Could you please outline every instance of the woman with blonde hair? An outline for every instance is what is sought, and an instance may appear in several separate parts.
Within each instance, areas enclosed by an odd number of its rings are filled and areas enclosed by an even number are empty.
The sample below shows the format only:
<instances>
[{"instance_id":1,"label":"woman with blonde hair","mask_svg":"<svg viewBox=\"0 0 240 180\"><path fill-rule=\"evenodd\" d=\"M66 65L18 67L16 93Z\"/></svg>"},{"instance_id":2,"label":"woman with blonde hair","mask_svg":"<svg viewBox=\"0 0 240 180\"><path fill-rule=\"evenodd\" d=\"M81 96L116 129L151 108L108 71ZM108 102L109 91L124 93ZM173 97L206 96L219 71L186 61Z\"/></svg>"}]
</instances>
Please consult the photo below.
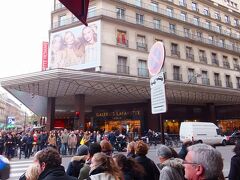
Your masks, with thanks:
<instances>
[{"instance_id":1,"label":"woman with blonde hair","mask_svg":"<svg viewBox=\"0 0 240 180\"><path fill-rule=\"evenodd\" d=\"M135 158L135 142L133 141L131 142L127 145L127 157L129 158L130 157Z\"/></svg>"},{"instance_id":2,"label":"woman with blonde hair","mask_svg":"<svg viewBox=\"0 0 240 180\"><path fill-rule=\"evenodd\" d=\"M34 164L30 165L27 169L25 174L26 178L26 180L37 180L39 176L38 169L38 165L37 164Z\"/></svg>"},{"instance_id":3,"label":"woman with blonde hair","mask_svg":"<svg viewBox=\"0 0 240 180\"><path fill-rule=\"evenodd\" d=\"M114 180L123 180L121 171L119 168L115 163L112 157L105 155L107 154L101 153L95 153L92 159L91 166L90 164L91 169L89 173L90 175L88 179L93 180L101 179Z\"/></svg>"}]
</instances>

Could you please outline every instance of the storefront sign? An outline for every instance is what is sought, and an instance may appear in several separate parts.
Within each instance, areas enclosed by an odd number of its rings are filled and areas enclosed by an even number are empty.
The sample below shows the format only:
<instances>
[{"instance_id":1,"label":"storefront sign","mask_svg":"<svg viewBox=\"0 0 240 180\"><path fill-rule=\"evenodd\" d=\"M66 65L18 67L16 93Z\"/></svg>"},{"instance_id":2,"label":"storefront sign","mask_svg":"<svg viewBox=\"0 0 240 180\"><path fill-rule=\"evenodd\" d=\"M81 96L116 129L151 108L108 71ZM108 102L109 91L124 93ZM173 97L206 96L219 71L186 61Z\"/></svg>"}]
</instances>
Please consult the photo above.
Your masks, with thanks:
<instances>
[{"instance_id":1,"label":"storefront sign","mask_svg":"<svg viewBox=\"0 0 240 180\"><path fill-rule=\"evenodd\" d=\"M150 82L151 92L151 100L152 114L165 113L167 111L166 98L165 89L164 76L163 72L162 72L157 75L151 78Z\"/></svg>"},{"instance_id":2,"label":"storefront sign","mask_svg":"<svg viewBox=\"0 0 240 180\"><path fill-rule=\"evenodd\" d=\"M117 119L115 120L120 119L118 120L125 118L139 117L141 114L141 112L139 111L116 111L114 112L98 112L94 115L98 118Z\"/></svg>"}]
</instances>

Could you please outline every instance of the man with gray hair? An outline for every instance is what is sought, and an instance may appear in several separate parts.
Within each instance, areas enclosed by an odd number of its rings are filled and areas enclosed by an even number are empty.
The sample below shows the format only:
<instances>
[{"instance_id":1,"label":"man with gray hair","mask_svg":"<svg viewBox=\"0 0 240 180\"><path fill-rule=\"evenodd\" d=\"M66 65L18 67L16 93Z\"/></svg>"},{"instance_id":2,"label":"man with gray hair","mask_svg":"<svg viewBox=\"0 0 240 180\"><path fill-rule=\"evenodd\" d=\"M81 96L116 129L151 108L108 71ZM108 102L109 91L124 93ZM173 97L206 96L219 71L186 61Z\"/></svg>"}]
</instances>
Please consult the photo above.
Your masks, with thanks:
<instances>
[{"instance_id":1,"label":"man with gray hair","mask_svg":"<svg viewBox=\"0 0 240 180\"><path fill-rule=\"evenodd\" d=\"M160 145L157 151L157 155L159 159L160 163L161 164L157 164L160 170L160 180L184 180L184 168L182 164L183 160L178 158L174 158L173 155L173 154L170 148L164 145Z\"/></svg>"},{"instance_id":2,"label":"man with gray hair","mask_svg":"<svg viewBox=\"0 0 240 180\"><path fill-rule=\"evenodd\" d=\"M185 168L185 178L188 180L220 180L224 179L222 171L223 169L223 160L221 155L219 151L218 151L214 148L212 146L204 144L196 144L189 147L188 148L188 152L183 163Z\"/></svg>"}]
</instances>

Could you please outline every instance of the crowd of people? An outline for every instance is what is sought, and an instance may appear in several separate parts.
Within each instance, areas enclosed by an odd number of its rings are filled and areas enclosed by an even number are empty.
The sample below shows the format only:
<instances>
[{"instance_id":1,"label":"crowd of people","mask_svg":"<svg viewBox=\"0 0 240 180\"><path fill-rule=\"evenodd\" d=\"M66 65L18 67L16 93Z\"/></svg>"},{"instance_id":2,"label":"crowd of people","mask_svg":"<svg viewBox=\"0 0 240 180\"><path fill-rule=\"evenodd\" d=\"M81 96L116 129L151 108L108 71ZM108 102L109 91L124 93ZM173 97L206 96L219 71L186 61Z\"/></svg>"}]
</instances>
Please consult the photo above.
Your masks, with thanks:
<instances>
[{"instance_id":1,"label":"crowd of people","mask_svg":"<svg viewBox=\"0 0 240 180\"><path fill-rule=\"evenodd\" d=\"M20 150L23 145L24 149L25 158L29 158L32 154L34 157L33 163L20 178L20 180L53 180L57 179L72 180L76 179L85 180L83 179L92 180L151 180L221 180L225 179L223 173L223 160L220 152L215 148L209 145L203 144L195 144L188 140L183 143L181 150L177 152L172 148L165 145L161 144L156 148L157 164L147 156L149 147L144 141L140 140L128 142L125 153L114 153L113 140L115 136L113 131L104 136L98 132L69 131L65 129L64 131L36 132L31 132L19 134L1 132L1 138L6 146L2 151L6 156L10 155L7 148L10 143L14 147L16 142L20 140ZM237 143L234 149L235 154L231 160L231 166L229 176L230 180L240 179L240 143ZM67 154L72 155L71 159L66 170L62 165L62 156ZM9 139L12 139L11 143ZM1 177L0 179L5 179Z\"/></svg>"}]
</instances>

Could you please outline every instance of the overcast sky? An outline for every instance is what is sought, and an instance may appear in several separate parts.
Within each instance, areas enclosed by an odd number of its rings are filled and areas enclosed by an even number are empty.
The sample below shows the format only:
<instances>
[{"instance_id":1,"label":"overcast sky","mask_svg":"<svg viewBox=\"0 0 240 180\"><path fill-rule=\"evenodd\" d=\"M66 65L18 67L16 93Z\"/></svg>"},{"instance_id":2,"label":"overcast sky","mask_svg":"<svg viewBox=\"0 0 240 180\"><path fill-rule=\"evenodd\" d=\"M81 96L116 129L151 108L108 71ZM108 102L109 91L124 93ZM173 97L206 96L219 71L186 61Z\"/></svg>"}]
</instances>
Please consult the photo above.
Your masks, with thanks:
<instances>
[{"instance_id":1,"label":"overcast sky","mask_svg":"<svg viewBox=\"0 0 240 180\"><path fill-rule=\"evenodd\" d=\"M0 78L10 76L26 73L40 71L41 69L42 47L42 41L48 41L48 31L50 28L50 23L51 18L50 14L53 6L53 0L18 0L14 1L8 0L1 0L0 13L1 20L0 37Z\"/></svg>"}]
</instances>

